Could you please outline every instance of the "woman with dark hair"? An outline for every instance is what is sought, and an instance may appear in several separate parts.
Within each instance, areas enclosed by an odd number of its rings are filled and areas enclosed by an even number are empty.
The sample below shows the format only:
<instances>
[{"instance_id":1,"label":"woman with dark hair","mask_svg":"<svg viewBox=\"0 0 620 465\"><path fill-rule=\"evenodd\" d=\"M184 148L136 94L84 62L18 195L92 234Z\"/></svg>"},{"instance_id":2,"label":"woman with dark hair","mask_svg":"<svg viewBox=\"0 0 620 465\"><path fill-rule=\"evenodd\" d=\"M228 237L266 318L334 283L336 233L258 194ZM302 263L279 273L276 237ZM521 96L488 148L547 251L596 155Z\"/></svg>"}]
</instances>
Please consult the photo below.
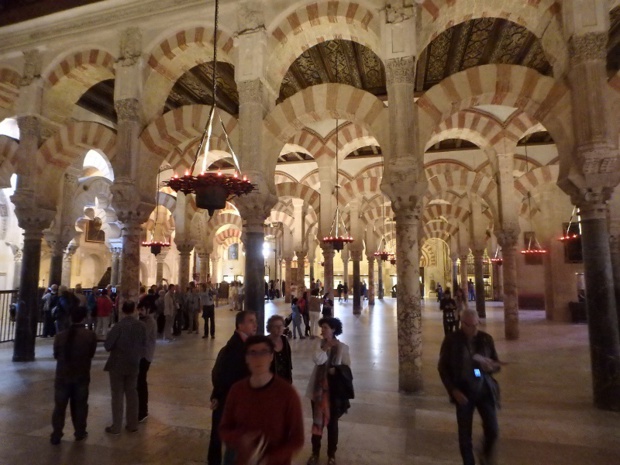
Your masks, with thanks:
<instances>
[{"instance_id":1,"label":"woman with dark hair","mask_svg":"<svg viewBox=\"0 0 620 465\"><path fill-rule=\"evenodd\" d=\"M336 465L335 457L338 441L338 420L350 407L349 399L353 398L353 390L350 363L349 347L335 338L342 333L342 324L339 319L331 317L319 319L319 325L323 339L314 355L315 366L310 378L306 394L311 400L313 419L311 440L312 444L312 454L306 465L315 465L319 463L319 456L323 429L327 426L328 440L328 465Z\"/></svg>"},{"instance_id":2,"label":"woman with dark hair","mask_svg":"<svg viewBox=\"0 0 620 465\"><path fill-rule=\"evenodd\" d=\"M271 367L272 372L292 384L292 354L290 345L287 337L282 334L285 327L284 318L279 315L273 315L268 319L266 327L269 339L274 343L274 355Z\"/></svg>"}]
</instances>

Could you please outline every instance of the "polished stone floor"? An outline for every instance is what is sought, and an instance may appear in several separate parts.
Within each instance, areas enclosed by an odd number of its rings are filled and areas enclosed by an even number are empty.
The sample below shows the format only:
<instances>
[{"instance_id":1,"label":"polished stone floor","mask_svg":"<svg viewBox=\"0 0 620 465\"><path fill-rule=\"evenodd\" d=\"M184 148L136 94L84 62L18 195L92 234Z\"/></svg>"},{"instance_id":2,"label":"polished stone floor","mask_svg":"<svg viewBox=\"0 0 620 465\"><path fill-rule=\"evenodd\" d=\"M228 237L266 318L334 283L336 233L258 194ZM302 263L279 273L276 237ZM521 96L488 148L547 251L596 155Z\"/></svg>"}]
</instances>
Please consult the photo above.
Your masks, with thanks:
<instances>
[{"instance_id":1,"label":"polished stone floor","mask_svg":"<svg viewBox=\"0 0 620 465\"><path fill-rule=\"evenodd\" d=\"M210 372L217 352L233 331L233 314L224 306L216 310L217 333L215 341L186 333L172 343L159 343L149 376L151 391L150 416L137 433L111 437L102 431L111 420L108 379L102 369L107 355L100 345L93 364L87 441L75 443L69 419L61 446L49 445L54 369L50 340L37 341L37 361L29 363L13 363L11 343L0 344L0 465L201 464L205 462L210 425L208 402L211 387ZM514 342L504 341L502 307L489 304L488 316L484 329L495 337L499 355L507 364L498 376L502 389L503 407L499 417L501 439L498 463L502 465L620 465L620 414L600 411L592 407L587 327L583 325L555 324L545 321L543 312L531 311L521 312L521 340ZM414 396L399 394L397 384L396 308L394 299L386 299L369 309L366 304L361 316L352 316L351 302L336 305L336 314L344 323L343 341L350 345L356 393L351 410L342 418L338 464L343 465L432 465L460 465L453 408L449 403L436 371L438 352L442 338L440 315L436 302L426 303L423 312L425 393ZM311 354L316 340L294 340L294 385L303 393L311 368ZM266 304L266 314L287 313L287 306L281 302ZM310 448L309 440L294 464L305 464ZM310 424L309 400L303 401L307 431ZM480 436L480 427L476 423L476 435Z\"/></svg>"}]
</instances>

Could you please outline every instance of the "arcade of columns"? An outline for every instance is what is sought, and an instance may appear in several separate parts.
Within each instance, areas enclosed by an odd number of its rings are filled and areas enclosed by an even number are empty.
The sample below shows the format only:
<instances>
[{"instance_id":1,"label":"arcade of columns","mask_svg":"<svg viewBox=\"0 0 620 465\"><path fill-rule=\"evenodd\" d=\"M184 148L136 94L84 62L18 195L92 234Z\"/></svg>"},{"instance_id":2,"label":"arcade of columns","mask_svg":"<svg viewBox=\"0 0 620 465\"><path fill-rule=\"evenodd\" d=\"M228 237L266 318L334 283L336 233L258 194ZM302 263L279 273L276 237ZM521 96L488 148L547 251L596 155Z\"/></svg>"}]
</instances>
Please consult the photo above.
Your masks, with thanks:
<instances>
[{"instance_id":1,"label":"arcade of columns","mask_svg":"<svg viewBox=\"0 0 620 465\"><path fill-rule=\"evenodd\" d=\"M354 241L341 255L346 281L351 262L354 292L360 289L360 262L367 256L370 305L383 296L383 263L373 256L378 240L377 212L368 216L365 189L374 197L386 195L391 203L396 245L399 389L411 393L422 392L422 329L419 270L422 242L435 237L451 243L451 263L465 263L470 249L473 254L477 295L484 295L483 262L490 230L503 252L502 282L506 339L518 339L518 245L521 238L519 188L529 192L541 182L534 174L514 182L517 141L540 124L553 136L559 156L559 170L547 170L580 212L595 406L606 409L620 410L620 344L617 299L620 294L620 223L614 191L620 170L617 164L618 122L612 111L620 101L615 80L607 81L606 48L609 30L609 2L576 0L562 2L561 14L546 2L510 2L517 13L510 17L537 32L544 17L553 32L541 39L554 65L554 77L544 77L525 67L491 64L453 74L421 95L414 95L416 62L425 46L449 24L471 19L474 2L463 0L395 6L373 0L374 9L350 2L298 2L284 10L262 8L259 1L243 3L237 12L227 8L220 23L237 25L221 34L223 59L233 64L239 99L239 117L222 116L232 130L242 170L256 186L255 192L233 201L245 251L245 304L259 313L259 328L264 328L264 231L277 234L288 283L294 254L302 270L307 256L313 275L317 244L321 246L325 292L333 292L335 251L319 239L330 232L336 201L332 194L339 181L332 149L315 152L318 199L276 183L277 157L305 125L336 118L349 122L382 148L381 192L351 178L339 194ZM119 233L111 241L113 281L118 279L123 299L136 299L140 280L141 240L154 208L155 177L163 164L181 172L191 164L191 145L200 135L209 108L194 105L163 113L163 103L176 78L195 61L209 61L208 47L190 47L195 29L173 33L157 9L132 28L122 21L123 11L111 12L101 5L102 13L88 33L93 44L100 40L102 61L79 48L81 31L43 47L43 38L9 40L0 53L0 68L19 69L13 87L4 85L1 117L16 117L20 128L20 143L0 145L4 169L18 174L17 188L11 199L24 237L19 296L23 310L18 313L14 361L34 360L39 274L43 237L51 252L50 279L61 283L72 262L75 214L70 203L79 187L77 166L86 149L97 148L106 154L114 170L109 210ZM386 73L388 105L363 90L336 83L320 84L304 89L276 105L278 85L291 62L306 48L318 42L345 38L370 47L380 56ZM490 133L477 132L491 158L492 178L454 179L448 171L429 179L424 152L444 129L465 129L464 111L480 105L505 105L524 115L516 126L496 124ZM217 269L220 254L201 234L216 234L188 195L178 194L174 200L174 238L178 255L178 283L183 289L190 280L190 254L194 251L201 277ZM81 90L70 87L86 66L91 84L114 77L114 106L119 121L113 126L72 118L71 107L89 86ZM453 213L431 202L445 186L470 189L466 212ZM198 15L209 25L212 20L203 5L190 2L172 15L187 25ZM552 275L558 259L552 254L544 260L546 288L558 288L562 283ZM439 216L456 216L434 231L424 219L433 205ZM477 2L472 15L506 17L504 11L480 11ZM161 280L167 252L157 259L157 280ZM362 310L358 291L354 293L353 312ZM111 42L118 45L118 57L105 51ZM475 307L484 318L484 299L478 299ZM115 24L120 33L113 38L106 25ZM468 281L462 265L461 276L454 281ZM283 210L283 197L294 198ZM125 14L145 14L136 7Z\"/></svg>"}]
</instances>

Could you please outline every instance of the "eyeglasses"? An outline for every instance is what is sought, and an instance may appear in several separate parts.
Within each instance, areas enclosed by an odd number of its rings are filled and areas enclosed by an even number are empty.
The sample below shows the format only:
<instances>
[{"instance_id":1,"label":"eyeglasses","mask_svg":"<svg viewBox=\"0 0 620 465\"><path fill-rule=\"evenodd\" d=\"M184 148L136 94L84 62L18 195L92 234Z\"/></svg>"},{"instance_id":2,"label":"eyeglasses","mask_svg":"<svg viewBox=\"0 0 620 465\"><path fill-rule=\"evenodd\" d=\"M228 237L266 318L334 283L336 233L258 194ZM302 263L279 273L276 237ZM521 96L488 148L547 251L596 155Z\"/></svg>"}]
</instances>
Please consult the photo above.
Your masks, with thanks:
<instances>
[{"instance_id":1,"label":"eyeglasses","mask_svg":"<svg viewBox=\"0 0 620 465\"><path fill-rule=\"evenodd\" d=\"M263 357L268 356L272 354L272 350L263 349L265 350L250 350L246 352L246 355L250 357Z\"/></svg>"}]
</instances>

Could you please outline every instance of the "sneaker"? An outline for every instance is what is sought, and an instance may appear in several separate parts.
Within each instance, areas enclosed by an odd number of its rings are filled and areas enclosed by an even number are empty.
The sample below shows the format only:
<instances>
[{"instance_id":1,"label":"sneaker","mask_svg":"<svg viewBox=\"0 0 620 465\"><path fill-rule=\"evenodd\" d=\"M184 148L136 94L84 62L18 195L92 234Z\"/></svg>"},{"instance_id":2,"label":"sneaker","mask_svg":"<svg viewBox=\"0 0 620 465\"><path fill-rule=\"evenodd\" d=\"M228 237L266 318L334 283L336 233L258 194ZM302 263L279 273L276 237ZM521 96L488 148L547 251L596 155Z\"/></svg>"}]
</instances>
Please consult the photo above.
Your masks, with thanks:
<instances>
[{"instance_id":1,"label":"sneaker","mask_svg":"<svg viewBox=\"0 0 620 465\"><path fill-rule=\"evenodd\" d=\"M139 423L143 423L147 419L149 415L147 414L139 418Z\"/></svg>"},{"instance_id":2,"label":"sneaker","mask_svg":"<svg viewBox=\"0 0 620 465\"><path fill-rule=\"evenodd\" d=\"M105 432L109 434L117 436L118 435L120 435L120 431L118 431L114 430L112 426L107 426L109 427L105 427Z\"/></svg>"},{"instance_id":3,"label":"sneaker","mask_svg":"<svg viewBox=\"0 0 620 465\"><path fill-rule=\"evenodd\" d=\"M78 434L76 432L75 437L75 441L81 441L87 438L88 434L89 433L85 431L84 433Z\"/></svg>"},{"instance_id":4,"label":"sneaker","mask_svg":"<svg viewBox=\"0 0 620 465\"><path fill-rule=\"evenodd\" d=\"M317 465L319 462L319 458L317 455L313 455L308 459L307 464L308 465Z\"/></svg>"}]
</instances>

